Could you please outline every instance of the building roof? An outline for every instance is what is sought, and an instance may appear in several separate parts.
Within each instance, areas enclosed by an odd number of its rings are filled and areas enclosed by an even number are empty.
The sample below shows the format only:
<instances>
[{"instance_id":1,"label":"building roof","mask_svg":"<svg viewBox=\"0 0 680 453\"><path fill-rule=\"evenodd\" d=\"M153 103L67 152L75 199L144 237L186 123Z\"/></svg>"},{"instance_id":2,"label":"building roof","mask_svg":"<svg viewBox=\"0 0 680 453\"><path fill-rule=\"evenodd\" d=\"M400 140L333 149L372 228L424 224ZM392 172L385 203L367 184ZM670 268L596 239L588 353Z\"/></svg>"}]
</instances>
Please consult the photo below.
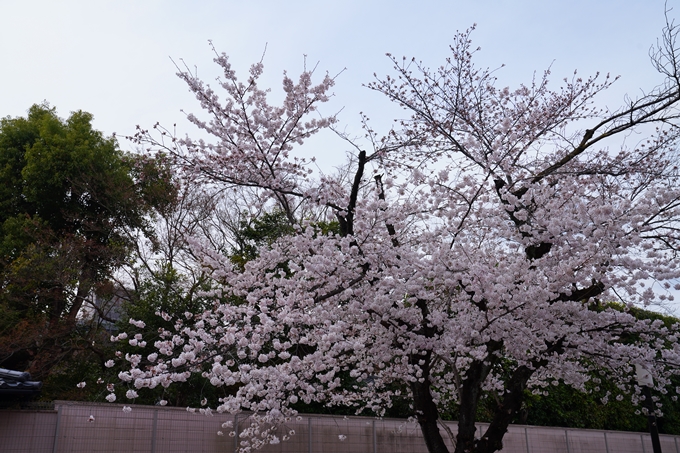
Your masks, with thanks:
<instances>
[{"instance_id":1,"label":"building roof","mask_svg":"<svg viewBox=\"0 0 680 453\"><path fill-rule=\"evenodd\" d=\"M39 381L32 381L29 373L0 368L0 398L7 396L30 396L38 394L40 391L43 383Z\"/></svg>"}]
</instances>

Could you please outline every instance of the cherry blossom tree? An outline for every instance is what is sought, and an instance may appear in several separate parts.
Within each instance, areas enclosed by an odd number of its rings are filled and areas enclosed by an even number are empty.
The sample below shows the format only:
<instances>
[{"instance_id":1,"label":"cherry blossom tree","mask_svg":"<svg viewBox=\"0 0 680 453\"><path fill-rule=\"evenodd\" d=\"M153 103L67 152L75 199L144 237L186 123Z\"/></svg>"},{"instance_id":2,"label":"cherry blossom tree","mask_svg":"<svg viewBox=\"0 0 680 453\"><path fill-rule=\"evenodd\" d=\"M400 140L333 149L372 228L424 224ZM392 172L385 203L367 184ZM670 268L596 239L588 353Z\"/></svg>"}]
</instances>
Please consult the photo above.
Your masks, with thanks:
<instances>
[{"instance_id":1,"label":"cherry blossom tree","mask_svg":"<svg viewBox=\"0 0 680 453\"><path fill-rule=\"evenodd\" d=\"M194 237L192 245L218 286L213 307L202 313L160 313L175 322L175 330L162 332L151 356L127 355L131 368L119 377L137 389L172 385L198 372L225 393L215 404L216 412L252 411L252 425L240 434L244 451L277 439L276 427L294 414L298 402L348 406L380 415L397 398L408 398L430 453L448 452L439 427L441 408L459 406L455 452L492 452L501 449L506 428L521 409L525 391L546 392L559 381L583 390L595 369L637 400L642 397L634 381L635 363L648 367L662 393L679 366L678 327L636 318L610 302L619 301L622 307L668 301L678 277L680 186L677 155L680 90L675 27L670 23L652 59L665 81L637 99L627 99L619 111L598 107L595 98L615 81L607 76L567 78L556 91L548 87L549 72L515 89L497 87L495 72L475 66L470 31L457 34L446 62L433 71L415 60L393 59L395 75L377 79L368 87L387 96L410 114L382 139L365 124L367 147L357 142L345 173L323 174L295 153L306 138L337 121L318 114L318 106L328 100L334 80L327 76L314 86L313 71L304 71L296 82L285 75L282 106L273 107L257 83L263 64L253 64L247 82L239 82L226 56L217 53L224 99L187 70L179 73L211 118L206 122L191 114L188 119L216 139L210 142L139 130L136 141L171 153L191 177L204 181L206 189L237 192L249 205L284 213L293 232L259 248L256 258L237 266L226 252ZM490 426L477 438L475 416L481 395L493 395L497 404ZM132 320L141 341L144 324ZM337 222L337 228L321 228L323 222Z\"/></svg>"}]
</instances>

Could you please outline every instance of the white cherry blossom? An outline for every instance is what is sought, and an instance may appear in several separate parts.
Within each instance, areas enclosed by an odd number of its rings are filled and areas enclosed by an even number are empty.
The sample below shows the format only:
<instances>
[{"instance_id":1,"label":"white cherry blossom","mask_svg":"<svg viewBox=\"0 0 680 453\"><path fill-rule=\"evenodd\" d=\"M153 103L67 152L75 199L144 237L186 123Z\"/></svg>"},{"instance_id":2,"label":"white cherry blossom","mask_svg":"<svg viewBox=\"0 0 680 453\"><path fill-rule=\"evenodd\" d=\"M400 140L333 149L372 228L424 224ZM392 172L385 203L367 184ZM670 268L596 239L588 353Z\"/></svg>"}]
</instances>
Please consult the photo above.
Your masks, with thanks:
<instances>
[{"instance_id":1,"label":"white cherry blossom","mask_svg":"<svg viewBox=\"0 0 680 453\"><path fill-rule=\"evenodd\" d=\"M556 91L548 87L548 73L514 89L496 87L496 73L475 67L469 31L456 35L450 59L433 71L415 60L393 58L395 75L377 79L368 86L403 107L409 115L381 140L366 123L367 142L352 143L356 151L342 174L316 174L311 162L295 153L308 137L337 120L318 115L318 106L327 100L334 80L326 75L316 87L308 70L295 82L285 75L283 105L274 107L257 83L264 66L253 65L247 82L239 82L226 56L217 53L215 61L223 70L224 99L190 72L179 72L211 119L188 118L216 141L178 139L161 130L162 140L142 128L134 139L172 154L186 175L209 190L235 191L247 202L234 208L283 212L292 232L258 248L256 258L240 265L205 236L187 239L215 283L213 308L201 313L159 314L176 322L174 330L161 332L152 356L126 355L131 368L118 376L138 389L186 381L195 372L215 386L231 389L216 403L216 413L253 412L239 436L243 450L280 442L276 429L296 414L297 402L350 406L380 414L397 398L409 398L430 452L447 451L437 425L440 407L460 406L456 451L492 452L499 450L510 419L520 410L525 388L542 394L559 381L583 390L593 370L601 370L636 400L635 390L630 384L636 363L649 369L659 390L668 385L680 362L678 326L634 318L629 308L672 299L672 287L680 277L680 173L678 169L678 64L669 48L660 48L655 60L666 82L615 111L596 106L597 95L614 83L608 76L567 78ZM479 437L474 416L482 392L495 392L499 403L490 427Z\"/></svg>"}]
</instances>

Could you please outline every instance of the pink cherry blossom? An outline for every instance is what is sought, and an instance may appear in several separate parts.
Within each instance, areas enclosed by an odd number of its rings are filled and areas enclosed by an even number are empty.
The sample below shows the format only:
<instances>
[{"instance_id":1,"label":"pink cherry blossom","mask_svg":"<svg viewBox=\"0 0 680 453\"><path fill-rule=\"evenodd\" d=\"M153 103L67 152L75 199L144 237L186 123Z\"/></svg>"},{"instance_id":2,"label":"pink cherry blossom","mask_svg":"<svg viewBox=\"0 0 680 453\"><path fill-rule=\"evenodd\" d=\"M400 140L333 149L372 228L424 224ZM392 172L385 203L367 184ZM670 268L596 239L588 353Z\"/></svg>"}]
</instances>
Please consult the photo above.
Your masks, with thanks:
<instances>
[{"instance_id":1,"label":"pink cherry blossom","mask_svg":"<svg viewBox=\"0 0 680 453\"><path fill-rule=\"evenodd\" d=\"M139 389L184 382L195 372L215 386L235 389L219 400L216 413L252 411L239 437L243 449L280 442L275 429L297 414L291 405L300 402L350 406L382 415L397 397L410 399L430 451L447 451L437 425L440 408L458 405L460 412L456 451L497 451L512 416L520 410L525 389L543 394L559 380L582 391L596 369L636 400L636 388L630 385L636 363L646 366L660 390L680 368L679 326L635 318L628 308L672 300L672 288L680 278L680 192L678 106L680 95L674 49L660 48L656 62L666 82L615 111L597 106L597 96L615 82L608 76L568 77L558 89L549 88L549 71L514 89L497 87L496 72L475 67L469 31L456 35L448 61L433 70L414 59L393 59L395 74L376 79L369 87L404 108L407 115L381 139L364 120L367 141L350 141L355 152L342 170L325 175L297 152L307 138L338 120L320 115L318 107L328 100L334 80L327 75L315 86L312 71L304 71L296 81L284 75L282 105L269 105L268 91L257 86L263 63L253 65L246 83L238 80L225 54L216 54L215 62L223 69L222 96L187 70L179 73L210 118L187 117L215 141L180 139L159 128L160 138L140 128L134 140L172 154L186 180L224 198L233 213L282 212L291 232L257 248L257 257L241 265L235 264L229 247L231 230L217 220L186 239L204 272L213 278L212 308L201 313L160 314L166 320L175 319L175 328L160 332L154 356L125 355L131 369L118 376ZM481 393L494 392L500 401L491 426L479 437L474 420ZM676 36L671 25L666 36Z\"/></svg>"}]
</instances>

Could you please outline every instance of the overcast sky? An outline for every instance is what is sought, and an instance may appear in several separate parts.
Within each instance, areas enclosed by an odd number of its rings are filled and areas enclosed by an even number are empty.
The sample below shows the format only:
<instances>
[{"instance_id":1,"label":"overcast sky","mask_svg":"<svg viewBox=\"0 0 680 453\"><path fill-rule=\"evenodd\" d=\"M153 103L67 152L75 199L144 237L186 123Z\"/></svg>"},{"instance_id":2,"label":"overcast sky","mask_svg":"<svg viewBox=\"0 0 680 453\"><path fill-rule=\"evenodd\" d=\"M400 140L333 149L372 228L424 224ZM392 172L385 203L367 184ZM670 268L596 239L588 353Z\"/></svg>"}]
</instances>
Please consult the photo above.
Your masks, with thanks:
<instances>
[{"instance_id":1,"label":"overcast sky","mask_svg":"<svg viewBox=\"0 0 680 453\"><path fill-rule=\"evenodd\" d=\"M616 105L626 93L636 94L640 88L650 88L659 81L649 63L648 50L659 36L664 23L664 0L573 0L563 1L493 0L383 1L361 0L326 1L138 0L0 0L0 116L23 116L31 104L47 100L63 117L80 108L95 115L95 127L107 133L130 134L138 123L147 129L157 121L167 125L178 123L181 134L192 132L180 110L194 112L199 109L181 80L176 77L174 63L182 60L211 82L218 75L207 40L213 40L218 51L227 53L240 74L260 58L266 46L265 80L277 93L284 68L295 75L302 69L305 54L309 65L318 63L319 74L344 72L336 79L335 96L327 112L343 109L340 119L349 129L356 130L359 110L367 112L379 125L388 125L394 114L380 96L361 86L372 80L374 71L382 76L391 70L385 52L417 58L434 67L442 63L455 32L478 24L472 40L482 48L478 61L492 67L507 65L499 74L499 84L510 86L529 81L534 71L542 71L551 64L556 83L576 69L584 76L598 71L623 76L603 102ZM123 148L132 146L121 142Z\"/></svg>"},{"instance_id":2,"label":"overcast sky","mask_svg":"<svg viewBox=\"0 0 680 453\"><path fill-rule=\"evenodd\" d=\"M0 0L0 117L23 116L32 104L47 101L65 118L73 110L86 110L95 116L94 126L105 133L132 134L137 123L147 129L157 122L170 127L177 122L179 135L195 133L180 110L198 113L198 105L176 74L175 63L185 62L209 82L219 75L207 40L212 40L217 50L228 54L238 73L245 74L250 64L260 59L266 46L264 83L273 88L273 96L280 92L282 71L297 75L303 68L305 54L308 66L318 64L318 73L338 74L332 102L323 108L328 114L342 109L339 126L358 132L359 111L364 111L374 120L377 130L385 130L398 112L377 94L361 86L373 80L373 74L386 75L392 67L384 53L414 57L435 68L443 62L455 32L477 24L472 41L482 48L477 63L495 68L503 64L498 84L503 86L530 83L534 70L540 73L551 65L555 89L562 78L571 76L576 68L584 77L599 71L622 77L600 102L615 109L627 94L633 96L662 82L649 63L648 50L660 35L664 23L664 0L440 0L436 1L306 0L267 1L263 0ZM343 161L343 143L330 136L315 139L305 151L332 166ZM680 0L669 0L670 18L680 18ZM121 139L120 146L129 151L133 145Z\"/></svg>"}]
</instances>

